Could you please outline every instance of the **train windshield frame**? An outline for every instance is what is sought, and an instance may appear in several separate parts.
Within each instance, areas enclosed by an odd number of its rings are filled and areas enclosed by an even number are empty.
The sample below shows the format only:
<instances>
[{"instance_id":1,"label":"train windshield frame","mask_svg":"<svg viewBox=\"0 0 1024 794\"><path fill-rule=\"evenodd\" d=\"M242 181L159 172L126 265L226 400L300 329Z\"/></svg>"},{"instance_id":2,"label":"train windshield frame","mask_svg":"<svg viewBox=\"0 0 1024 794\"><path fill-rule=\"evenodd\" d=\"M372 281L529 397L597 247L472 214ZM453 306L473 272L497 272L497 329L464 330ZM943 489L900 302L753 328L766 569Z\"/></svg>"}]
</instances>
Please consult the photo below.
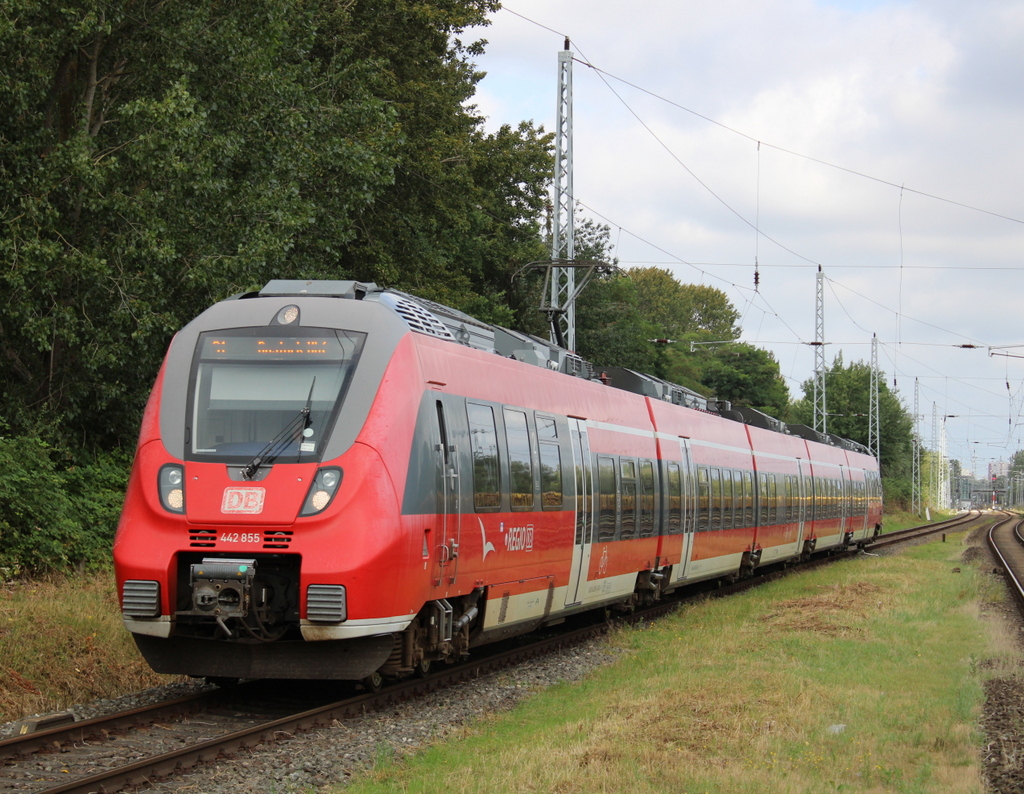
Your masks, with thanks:
<instances>
[{"instance_id":1,"label":"train windshield frame","mask_svg":"<svg viewBox=\"0 0 1024 794\"><path fill-rule=\"evenodd\" d=\"M285 330L266 326L201 332L197 343L190 372L184 454L187 460L245 465L275 442L276 463L319 461L352 381L367 336L363 332L301 326Z\"/></svg>"}]
</instances>

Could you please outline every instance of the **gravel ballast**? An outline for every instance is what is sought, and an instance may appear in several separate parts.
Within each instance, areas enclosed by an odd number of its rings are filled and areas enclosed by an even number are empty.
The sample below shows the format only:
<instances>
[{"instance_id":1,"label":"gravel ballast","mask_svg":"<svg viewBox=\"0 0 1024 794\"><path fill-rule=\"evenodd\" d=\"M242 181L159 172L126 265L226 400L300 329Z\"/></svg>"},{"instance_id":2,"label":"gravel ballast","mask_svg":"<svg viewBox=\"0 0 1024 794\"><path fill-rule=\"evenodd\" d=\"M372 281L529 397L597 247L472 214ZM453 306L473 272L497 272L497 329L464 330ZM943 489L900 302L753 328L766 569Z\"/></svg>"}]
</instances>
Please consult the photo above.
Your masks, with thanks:
<instances>
[{"instance_id":1,"label":"gravel ballast","mask_svg":"<svg viewBox=\"0 0 1024 794\"><path fill-rule=\"evenodd\" d=\"M329 785L342 785L384 758L392 758L413 752L464 728L484 716L509 709L524 698L555 683L576 681L619 657L604 638L595 638L500 672L484 676L404 702L393 704L361 717L337 721L330 727L296 735L274 744L238 752L233 758L202 766L173 778L157 782L138 792L201 792L205 794L251 794L307 792ZM71 709L80 720L182 696L209 686L198 682L157 687L117 699L98 701ZM0 726L0 738L10 735L12 724Z\"/></svg>"}]
</instances>

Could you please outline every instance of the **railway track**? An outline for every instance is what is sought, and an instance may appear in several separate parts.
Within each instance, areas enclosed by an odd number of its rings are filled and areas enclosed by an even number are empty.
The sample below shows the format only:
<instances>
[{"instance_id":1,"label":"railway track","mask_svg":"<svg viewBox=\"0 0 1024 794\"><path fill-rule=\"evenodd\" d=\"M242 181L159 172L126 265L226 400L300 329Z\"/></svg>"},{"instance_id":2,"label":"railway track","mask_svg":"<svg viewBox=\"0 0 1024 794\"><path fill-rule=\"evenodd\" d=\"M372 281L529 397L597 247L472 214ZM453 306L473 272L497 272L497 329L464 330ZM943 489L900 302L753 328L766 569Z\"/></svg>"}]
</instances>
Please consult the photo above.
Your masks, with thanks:
<instances>
[{"instance_id":1,"label":"railway track","mask_svg":"<svg viewBox=\"0 0 1024 794\"><path fill-rule=\"evenodd\" d=\"M170 776L246 748L270 744L388 704L491 673L567 645L578 643L608 629L606 624L597 624L482 656L423 677L403 680L374 692L355 692L356 686L316 683L322 694L325 688L339 694L346 688L345 697L306 696L302 707L297 708L293 693L275 700L264 697L268 681L258 681L233 689L201 693L171 701L0 741L0 791L41 794L111 792ZM643 620L656 615L644 612Z\"/></svg>"},{"instance_id":2,"label":"railway track","mask_svg":"<svg viewBox=\"0 0 1024 794\"><path fill-rule=\"evenodd\" d=\"M1024 612L1024 517L1007 513L1005 518L993 526L988 533L989 546L1001 566L1001 571L1020 609Z\"/></svg>"},{"instance_id":3,"label":"railway track","mask_svg":"<svg viewBox=\"0 0 1024 794\"><path fill-rule=\"evenodd\" d=\"M977 510L973 510L944 521L887 533L879 536L867 545L868 549L874 550L898 544L904 542L940 533L955 531L962 531L971 525L985 518L985 514Z\"/></svg>"},{"instance_id":4,"label":"railway track","mask_svg":"<svg viewBox=\"0 0 1024 794\"><path fill-rule=\"evenodd\" d=\"M273 688L281 696L268 698L266 680L231 689L206 692L105 717L78 722L0 741L0 791L54 794L61 792L111 792L176 775L197 766L260 745L268 745L339 720L505 668L564 646L579 643L606 630L608 623L581 627L523 645L495 652L420 678L407 679L374 692L359 692L352 686L318 683L315 696L306 688L285 684ZM782 569L718 588L710 585L687 595L626 616L626 620L646 621L660 616L688 600L734 593L786 574ZM981 517L977 512L948 521L881 536L869 548L878 548L939 532L959 529ZM857 554L853 551L819 557L797 568L804 570Z\"/></svg>"}]
</instances>

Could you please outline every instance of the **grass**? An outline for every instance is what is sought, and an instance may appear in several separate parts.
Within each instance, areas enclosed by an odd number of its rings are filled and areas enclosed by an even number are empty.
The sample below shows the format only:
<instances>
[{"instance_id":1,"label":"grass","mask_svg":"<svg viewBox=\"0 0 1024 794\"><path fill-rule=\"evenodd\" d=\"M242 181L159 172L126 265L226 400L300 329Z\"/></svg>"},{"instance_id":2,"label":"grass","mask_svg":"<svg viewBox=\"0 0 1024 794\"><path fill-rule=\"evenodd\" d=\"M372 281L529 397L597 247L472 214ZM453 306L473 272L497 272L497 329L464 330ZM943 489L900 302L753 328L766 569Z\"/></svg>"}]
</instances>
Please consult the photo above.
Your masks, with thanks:
<instances>
[{"instance_id":1,"label":"grass","mask_svg":"<svg viewBox=\"0 0 1024 794\"><path fill-rule=\"evenodd\" d=\"M925 515L906 511L892 511L886 510L882 516L883 532L892 532L923 525L929 522ZM947 520L956 514L952 511L943 511L931 510L931 523Z\"/></svg>"},{"instance_id":2,"label":"grass","mask_svg":"<svg viewBox=\"0 0 1024 794\"><path fill-rule=\"evenodd\" d=\"M106 697L114 697L154 685L182 679L154 674L141 658L121 620L112 571L98 575L61 577L48 580L0 585L0 722L12 720L27 714L61 710L73 704Z\"/></svg>"},{"instance_id":3,"label":"grass","mask_svg":"<svg viewBox=\"0 0 1024 794\"><path fill-rule=\"evenodd\" d=\"M491 716L467 730L464 738L439 744L409 759L381 763L366 779L347 790L355 794L383 792L638 792L703 792L727 794L775 792L982 792L976 725L983 700L982 678L1017 662L1011 641L978 619L980 609L1002 592L971 566L960 563L963 535L950 535L946 542L922 545L895 556L856 559L785 579L736 597L689 606L658 624L620 630L612 639L627 655L580 684L553 687L506 714Z\"/></svg>"}]
</instances>

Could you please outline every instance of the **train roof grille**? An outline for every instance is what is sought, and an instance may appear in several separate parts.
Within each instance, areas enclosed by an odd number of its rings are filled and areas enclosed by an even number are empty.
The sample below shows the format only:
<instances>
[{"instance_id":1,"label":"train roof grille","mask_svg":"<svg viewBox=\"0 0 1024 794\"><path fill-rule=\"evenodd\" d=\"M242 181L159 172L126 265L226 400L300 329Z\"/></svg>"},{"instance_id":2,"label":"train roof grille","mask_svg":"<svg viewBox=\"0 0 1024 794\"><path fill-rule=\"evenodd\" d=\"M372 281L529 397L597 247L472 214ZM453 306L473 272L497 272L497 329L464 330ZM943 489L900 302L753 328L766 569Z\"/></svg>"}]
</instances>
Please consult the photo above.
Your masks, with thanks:
<instances>
[{"instance_id":1,"label":"train roof grille","mask_svg":"<svg viewBox=\"0 0 1024 794\"><path fill-rule=\"evenodd\" d=\"M451 341L456 341L455 337L446 325L433 314L417 302L402 295L391 292L381 296L381 302L391 307L404 320L411 330L421 333L427 334Z\"/></svg>"}]
</instances>

